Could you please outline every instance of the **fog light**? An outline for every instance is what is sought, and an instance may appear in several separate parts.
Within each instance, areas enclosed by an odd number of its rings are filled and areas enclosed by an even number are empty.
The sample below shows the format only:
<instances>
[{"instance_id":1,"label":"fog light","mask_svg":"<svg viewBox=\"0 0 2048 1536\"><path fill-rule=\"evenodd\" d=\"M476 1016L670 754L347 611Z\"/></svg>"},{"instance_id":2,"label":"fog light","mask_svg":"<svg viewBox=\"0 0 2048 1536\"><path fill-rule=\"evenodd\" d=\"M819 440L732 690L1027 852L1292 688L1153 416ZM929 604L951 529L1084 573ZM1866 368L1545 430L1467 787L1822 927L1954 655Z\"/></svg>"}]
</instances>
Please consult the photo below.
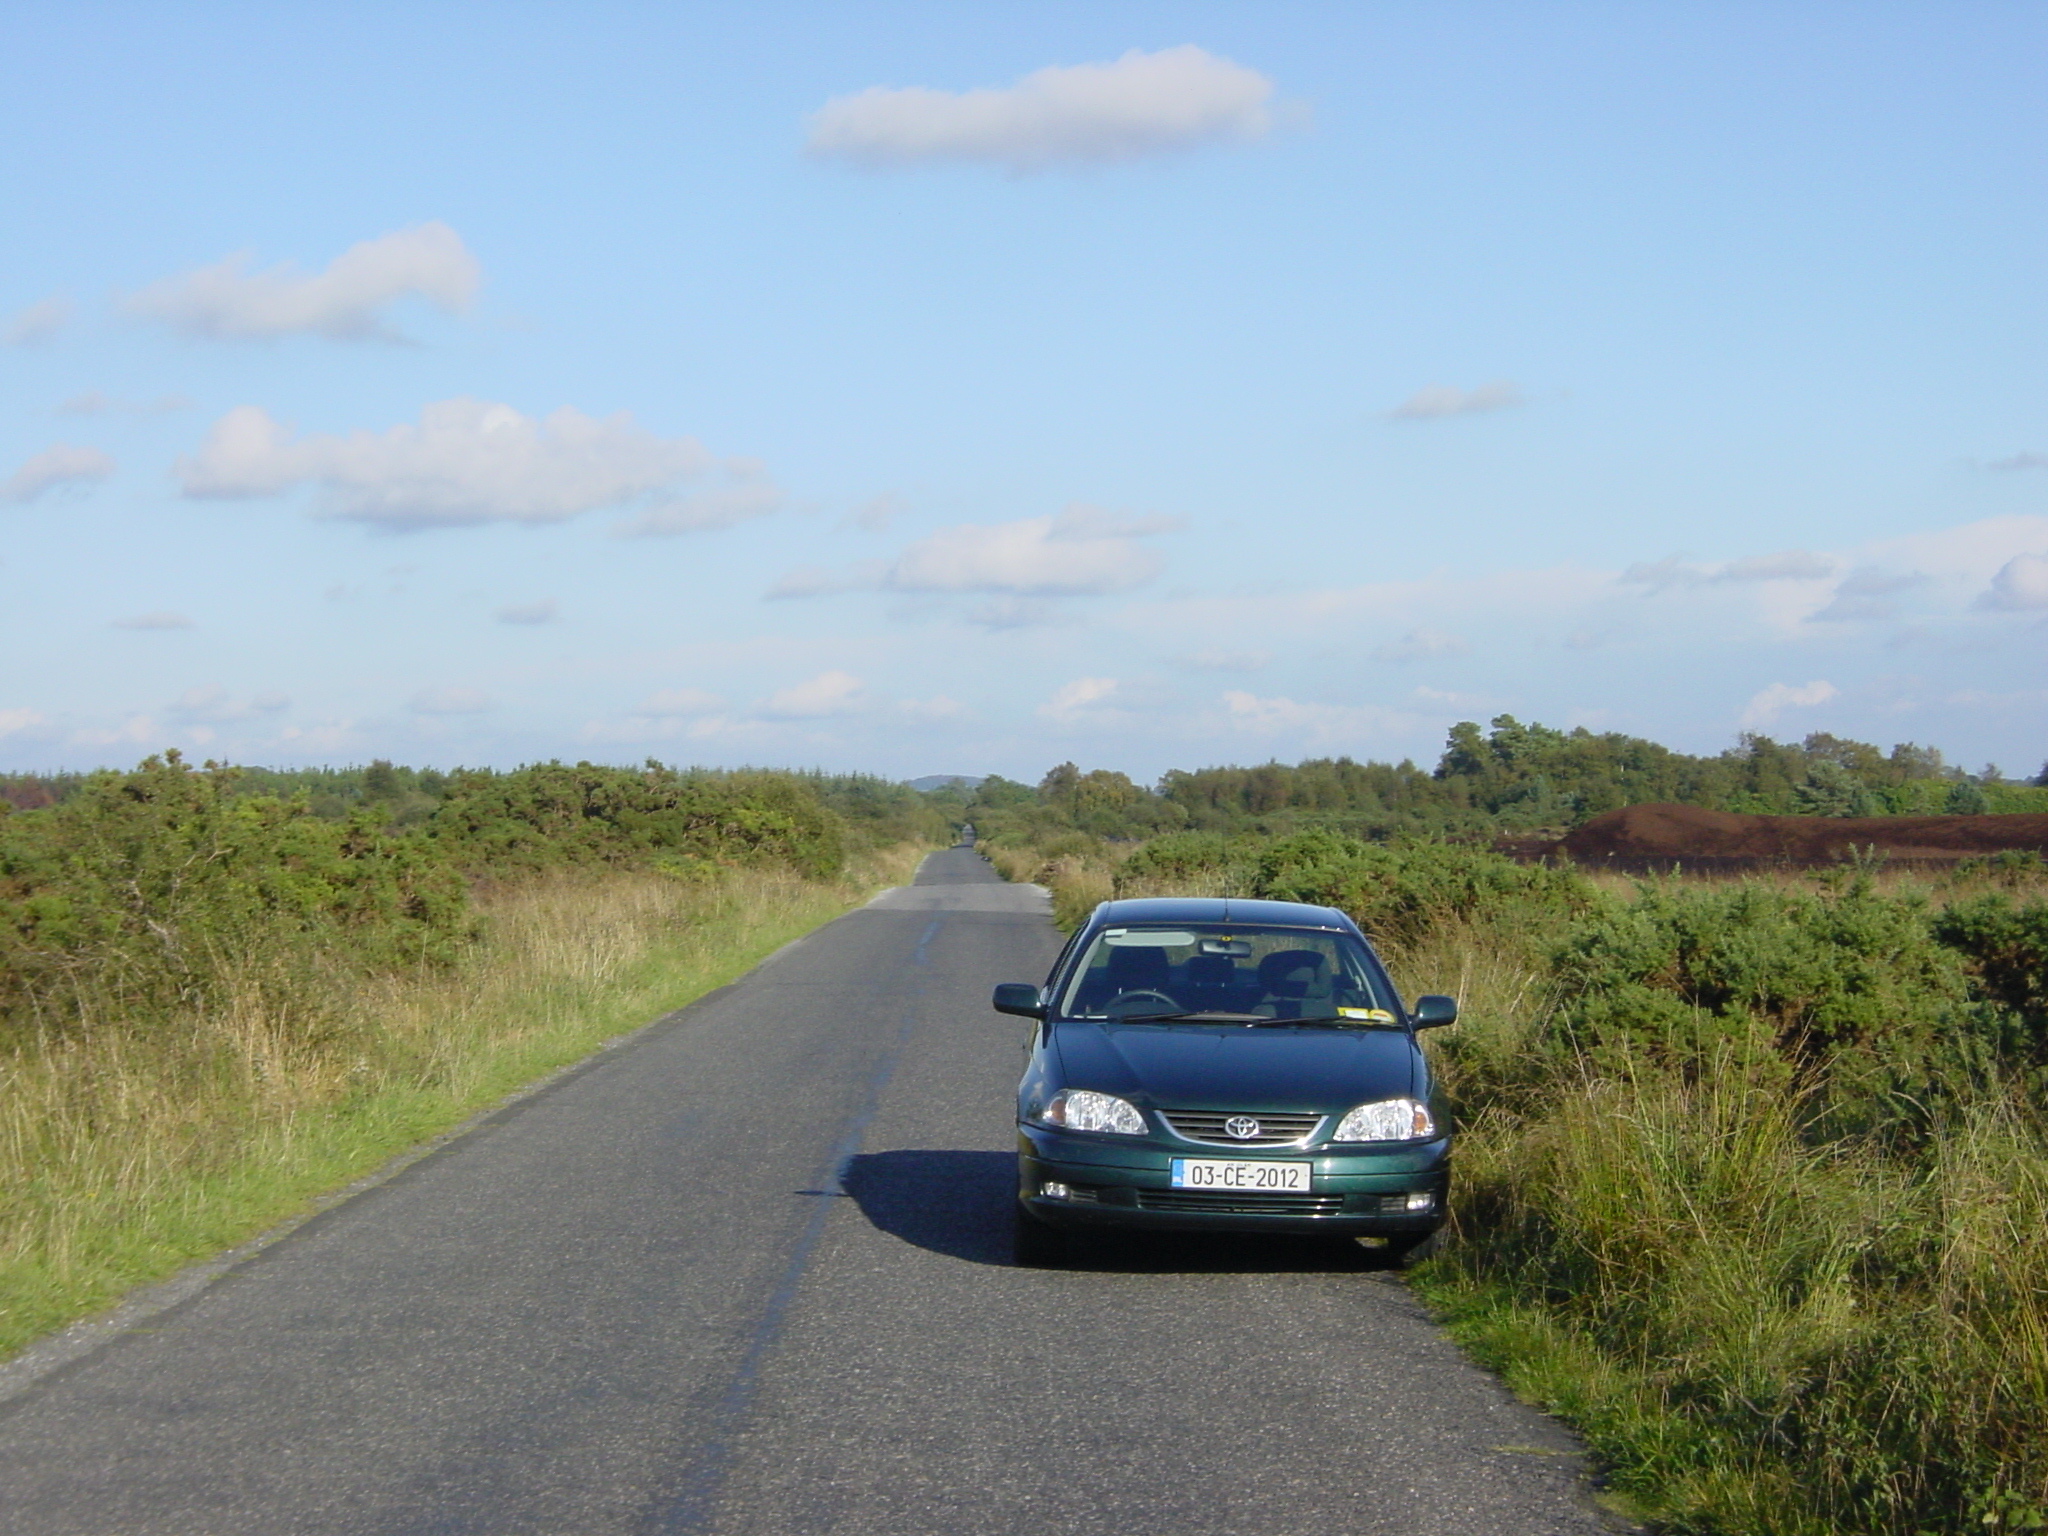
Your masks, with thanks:
<instances>
[{"instance_id":1,"label":"fog light","mask_svg":"<svg viewBox=\"0 0 2048 1536\"><path fill-rule=\"evenodd\" d=\"M1410 1192L1406 1198L1406 1209L1411 1212L1425 1212L1431 1209L1434 1203L1433 1192L1426 1190Z\"/></svg>"},{"instance_id":2,"label":"fog light","mask_svg":"<svg viewBox=\"0 0 2048 1536\"><path fill-rule=\"evenodd\" d=\"M1062 1182L1054 1181L1047 1181L1041 1187L1040 1193L1043 1198L1058 1200L1065 1200L1071 1197L1070 1187Z\"/></svg>"}]
</instances>

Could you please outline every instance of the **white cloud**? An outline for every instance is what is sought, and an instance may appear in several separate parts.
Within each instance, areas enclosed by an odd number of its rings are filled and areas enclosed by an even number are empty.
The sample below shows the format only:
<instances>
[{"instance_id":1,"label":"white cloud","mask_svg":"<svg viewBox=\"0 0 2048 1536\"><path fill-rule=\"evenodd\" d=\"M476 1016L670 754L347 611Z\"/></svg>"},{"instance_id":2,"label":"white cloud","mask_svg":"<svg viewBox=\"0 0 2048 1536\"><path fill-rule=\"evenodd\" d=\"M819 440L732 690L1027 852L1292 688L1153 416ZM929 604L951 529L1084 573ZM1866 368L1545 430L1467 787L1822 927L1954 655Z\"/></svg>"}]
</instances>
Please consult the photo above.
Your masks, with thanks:
<instances>
[{"instance_id":1,"label":"white cloud","mask_svg":"<svg viewBox=\"0 0 2048 1536\"><path fill-rule=\"evenodd\" d=\"M1270 664L1275 654L1269 650L1234 650L1219 648L1204 648L1179 659L1186 665L1202 671L1229 672L1256 671Z\"/></svg>"},{"instance_id":2,"label":"white cloud","mask_svg":"<svg viewBox=\"0 0 2048 1536\"><path fill-rule=\"evenodd\" d=\"M1485 696L1456 691L1441 690L1425 686L1418 686L1413 691L1413 696L1424 704L1446 706L1459 711L1473 712L1486 710L1496 702Z\"/></svg>"},{"instance_id":3,"label":"white cloud","mask_svg":"<svg viewBox=\"0 0 2048 1536\"><path fill-rule=\"evenodd\" d=\"M1372 653L1377 660L1399 663L1420 660L1464 656L1470 653L1470 645L1458 636L1430 628L1415 628L1399 640L1378 646Z\"/></svg>"},{"instance_id":4,"label":"white cloud","mask_svg":"<svg viewBox=\"0 0 2048 1536\"><path fill-rule=\"evenodd\" d=\"M1095 594L1130 589L1154 578L1164 567L1163 557L1135 540L1174 530L1180 520L1164 517L1126 518L1076 502L1058 514L993 525L966 524L942 529L906 548L893 562L867 561L836 572L820 567L803 567L780 578L766 595L777 598L813 596L856 589L935 594L973 593L1041 597Z\"/></svg>"},{"instance_id":5,"label":"white cloud","mask_svg":"<svg viewBox=\"0 0 2048 1536\"><path fill-rule=\"evenodd\" d=\"M1928 585L1930 578L1920 573L1892 574L1873 567L1862 567L1853 571L1835 587L1833 601L1812 615L1815 622L1885 621L1898 617L1899 606L1894 599L1898 594Z\"/></svg>"},{"instance_id":6,"label":"white cloud","mask_svg":"<svg viewBox=\"0 0 2048 1536\"><path fill-rule=\"evenodd\" d=\"M1425 386L1387 414L1394 420L1433 420L1462 415L1483 413L1518 406L1525 403L1522 393L1514 382L1502 380L1480 385L1470 390L1433 384Z\"/></svg>"},{"instance_id":7,"label":"white cloud","mask_svg":"<svg viewBox=\"0 0 2048 1536\"><path fill-rule=\"evenodd\" d=\"M2009 559L1995 574L1989 586L1976 600L1976 607L1989 610L2021 611L2048 609L2048 555L2022 554Z\"/></svg>"},{"instance_id":8,"label":"white cloud","mask_svg":"<svg viewBox=\"0 0 2048 1536\"><path fill-rule=\"evenodd\" d=\"M108 478L117 467L112 459L98 449L57 443L26 460L6 481L0 483L0 502L24 504L60 486L84 484Z\"/></svg>"},{"instance_id":9,"label":"white cloud","mask_svg":"<svg viewBox=\"0 0 2048 1536\"><path fill-rule=\"evenodd\" d=\"M261 715L277 713L289 707L290 699L281 693L269 692L259 694L246 701L236 701L221 686L209 685L186 690L169 708L169 713L186 721L213 724L230 723Z\"/></svg>"},{"instance_id":10,"label":"white cloud","mask_svg":"<svg viewBox=\"0 0 2048 1536\"><path fill-rule=\"evenodd\" d=\"M479 266L457 234L444 223L430 222L360 242L338 256L321 273L306 275L289 263L251 272L247 253L148 286L128 299L130 311L166 322L188 335L217 339L268 338L311 333L333 339L396 339L384 322L383 311L398 299L414 294L450 312L466 307L479 284Z\"/></svg>"},{"instance_id":11,"label":"white cloud","mask_svg":"<svg viewBox=\"0 0 2048 1536\"><path fill-rule=\"evenodd\" d=\"M1802 686L1774 683L1756 694L1745 707L1740 718L1743 728L1754 728L1771 724L1785 709L1814 707L1836 698L1840 691L1831 683L1824 680L1814 680Z\"/></svg>"},{"instance_id":12,"label":"white cloud","mask_svg":"<svg viewBox=\"0 0 2048 1536\"><path fill-rule=\"evenodd\" d=\"M1011 595L1002 595L992 597L965 610L962 616L967 622L986 629L999 631L1027 628L1052 623L1061 615L1057 606L1049 600Z\"/></svg>"},{"instance_id":13,"label":"white cloud","mask_svg":"<svg viewBox=\"0 0 2048 1536\"><path fill-rule=\"evenodd\" d=\"M658 691L647 698L633 712L637 714L656 717L689 717L713 713L723 708L726 701L717 694L694 688L679 688Z\"/></svg>"},{"instance_id":14,"label":"white cloud","mask_svg":"<svg viewBox=\"0 0 2048 1536\"><path fill-rule=\"evenodd\" d=\"M1298 701L1284 696L1264 697L1234 689L1223 694L1224 727L1234 733L1269 738L1285 738L1296 751L1335 747L1361 758L1390 755L1376 744L1389 738L1404 739L1426 722L1416 714L1368 705L1339 705Z\"/></svg>"},{"instance_id":15,"label":"white cloud","mask_svg":"<svg viewBox=\"0 0 2048 1536\"><path fill-rule=\"evenodd\" d=\"M504 605L494 611L493 618L499 623L521 626L536 626L554 623L559 617L558 605L552 598L530 602Z\"/></svg>"},{"instance_id":16,"label":"white cloud","mask_svg":"<svg viewBox=\"0 0 2048 1536\"><path fill-rule=\"evenodd\" d=\"M361 749L361 739L353 721L341 721L306 726L288 725L280 729L278 741L296 751L313 756L324 756L330 759L339 754Z\"/></svg>"},{"instance_id":17,"label":"white cloud","mask_svg":"<svg viewBox=\"0 0 2048 1536\"><path fill-rule=\"evenodd\" d=\"M2007 472L2041 468L2048 468L2048 455L2032 452L2022 452L2006 458L1989 462L1986 467L1994 471Z\"/></svg>"},{"instance_id":18,"label":"white cloud","mask_svg":"<svg viewBox=\"0 0 2048 1536\"><path fill-rule=\"evenodd\" d=\"M460 397L424 406L418 425L402 424L383 432L296 437L259 407L236 407L215 422L196 456L181 457L174 468L185 495L199 499L276 495L302 484L317 485L322 514L402 530L503 521L530 524L555 523L598 508L628 504L716 467L716 460L694 438L662 438L636 427L626 412L600 420L566 406L539 420L503 404Z\"/></svg>"},{"instance_id":19,"label":"white cloud","mask_svg":"<svg viewBox=\"0 0 2048 1536\"><path fill-rule=\"evenodd\" d=\"M864 531L877 532L885 530L893 520L905 510L905 502L891 492L870 499L847 514L839 526L856 528Z\"/></svg>"},{"instance_id":20,"label":"white cloud","mask_svg":"<svg viewBox=\"0 0 2048 1536\"><path fill-rule=\"evenodd\" d=\"M69 745L88 747L102 747L160 742L163 734L151 716L136 713L112 729L91 727L75 730L67 739Z\"/></svg>"},{"instance_id":21,"label":"white cloud","mask_svg":"<svg viewBox=\"0 0 2048 1536\"><path fill-rule=\"evenodd\" d=\"M1134 48L1112 63L1046 67L1025 76L1012 86L952 92L932 89L876 87L830 100L810 118L806 149L813 154L876 167L943 161L993 164L1019 175L1058 165L1088 165L1127 161L1215 142L1259 139L1273 128L1270 79L1192 44L1148 54Z\"/></svg>"},{"instance_id":22,"label":"white cloud","mask_svg":"<svg viewBox=\"0 0 2048 1536\"><path fill-rule=\"evenodd\" d=\"M38 733L49 725L47 717L32 709L22 708L0 709L0 738Z\"/></svg>"},{"instance_id":23,"label":"white cloud","mask_svg":"<svg viewBox=\"0 0 2048 1536\"><path fill-rule=\"evenodd\" d=\"M808 680L776 692L763 703L760 713L769 718L789 720L820 718L847 713L861 706L864 685L858 677L844 671L830 670Z\"/></svg>"},{"instance_id":24,"label":"white cloud","mask_svg":"<svg viewBox=\"0 0 2048 1536\"><path fill-rule=\"evenodd\" d=\"M1090 711L1108 706L1118 689L1118 684L1114 679L1098 677L1081 677L1061 686L1037 712L1041 717L1070 723Z\"/></svg>"},{"instance_id":25,"label":"white cloud","mask_svg":"<svg viewBox=\"0 0 2048 1536\"><path fill-rule=\"evenodd\" d=\"M1794 550L1706 565L1687 562L1675 556L1629 566L1618 579L1623 584L1642 585L1654 591L1726 583L1754 583L1780 581L1822 581L1834 575L1842 566L1837 557L1801 550Z\"/></svg>"},{"instance_id":26,"label":"white cloud","mask_svg":"<svg viewBox=\"0 0 2048 1536\"><path fill-rule=\"evenodd\" d=\"M733 484L685 496L662 498L647 505L637 516L613 529L617 535L625 537L666 536L723 527L780 510L786 501L781 490L771 482Z\"/></svg>"},{"instance_id":27,"label":"white cloud","mask_svg":"<svg viewBox=\"0 0 2048 1536\"><path fill-rule=\"evenodd\" d=\"M114 627L135 631L160 631L185 630L195 628L194 622L181 612L158 610L114 621Z\"/></svg>"},{"instance_id":28,"label":"white cloud","mask_svg":"<svg viewBox=\"0 0 2048 1536\"><path fill-rule=\"evenodd\" d=\"M481 691L473 688L456 686L445 686L426 689L415 695L408 705L414 713L433 716L469 715L483 713L494 707L494 701Z\"/></svg>"},{"instance_id":29,"label":"white cloud","mask_svg":"<svg viewBox=\"0 0 2048 1536\"><path fill-rule=\"evenodd\" d=\"M73 306L63 294L52 294L14 313L0 332L0 342L8 346L21 347L46 344L54 339L70 321Z\"/></svg>"}]
</instances>

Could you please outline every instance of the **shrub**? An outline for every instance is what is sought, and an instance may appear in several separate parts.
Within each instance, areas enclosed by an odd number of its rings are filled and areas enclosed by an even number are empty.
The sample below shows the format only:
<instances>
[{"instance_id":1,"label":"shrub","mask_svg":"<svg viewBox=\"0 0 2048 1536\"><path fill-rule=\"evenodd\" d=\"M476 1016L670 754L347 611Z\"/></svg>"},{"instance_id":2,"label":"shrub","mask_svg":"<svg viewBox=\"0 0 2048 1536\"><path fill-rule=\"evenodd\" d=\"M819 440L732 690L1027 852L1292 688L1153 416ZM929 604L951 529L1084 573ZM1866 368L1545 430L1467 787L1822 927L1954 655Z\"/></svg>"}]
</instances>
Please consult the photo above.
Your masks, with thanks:
<instances>
[{"instance_id":1,"label":"shrub","mask_svg":"<svg viewBox=\"0 0 2048 1536\"><path fill-rule=\"evenodd\" d=\"M662 858L693 857L734 864L781 865L818 879L837 873L845 858L839 823L808 785L794 775L766 772L682 773L650 763L642 770L550 763L501 774L471 773L460 777L428 824L427 834L448 858L472 875L517 875L570 865L638 865Z\"/></svg>"},{"instance_id":2,"label":"shrub","mask_svg":"<svg viewBox=\"0 0 2048 1536\"><path fill-rule=\"evenodd\" d=\"M1420 940L1433 926L1448 920L1483 921L1513 916L1517 921L1546 920L1583 909L1591 899L1591 887L1574 872L1542 865L1525 865L1483 850L1436 843L1371 844L1323 830L1311 830L1272 842L1257 859L1252 890L1257 896L1335 906L1350 913L1372 939L1400 947Z\"/></svg>"},{"instance_id":3,"label":"shrub","mask_svg":"<svg viewBox=\"0 0 2048 1536\"><path fill-rule=\"evenodd\" d=\"M148 759L132 773L97 773L61 805L0 821L0 1011L53 1021L102 1013L152 1012L211 1003L253 969L288 979L292 960L388 969L447 961L472 930L464 883L429 850L387 833L374 813L360 812L338 823L313 816L303 802L236 795L234 770L211 764L197 771L174 753Z\"/></svg>"}]
</instances>

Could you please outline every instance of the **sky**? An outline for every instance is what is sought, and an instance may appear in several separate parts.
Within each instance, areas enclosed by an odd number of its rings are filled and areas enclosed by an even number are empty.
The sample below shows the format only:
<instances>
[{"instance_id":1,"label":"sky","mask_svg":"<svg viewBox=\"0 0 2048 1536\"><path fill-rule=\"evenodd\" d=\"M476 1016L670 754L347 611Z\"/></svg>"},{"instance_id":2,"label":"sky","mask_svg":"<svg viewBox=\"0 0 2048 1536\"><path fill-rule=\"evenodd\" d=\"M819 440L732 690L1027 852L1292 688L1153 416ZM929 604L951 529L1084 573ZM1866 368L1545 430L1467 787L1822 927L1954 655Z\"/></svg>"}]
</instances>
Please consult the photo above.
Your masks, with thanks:
<instances>
[{"instance_id":1,"label":"sky","mask_svg":"<svg viewBox=\"0 0 2048 1536\"><path fill-rule=\"evenodd\" d=\"M499 765L554 759L1038 777L1063 759L1152 781L1168 769L1334 756L1434 764L1451 724L1503 715L1719 752L1748 732L1931 744L1959 764L2031 776L2048 754L2048 18L2039 4L856 4L15 4L0 153L0 771L124 767L163 749L253 765Z\"/></svg>"}]
</instances>

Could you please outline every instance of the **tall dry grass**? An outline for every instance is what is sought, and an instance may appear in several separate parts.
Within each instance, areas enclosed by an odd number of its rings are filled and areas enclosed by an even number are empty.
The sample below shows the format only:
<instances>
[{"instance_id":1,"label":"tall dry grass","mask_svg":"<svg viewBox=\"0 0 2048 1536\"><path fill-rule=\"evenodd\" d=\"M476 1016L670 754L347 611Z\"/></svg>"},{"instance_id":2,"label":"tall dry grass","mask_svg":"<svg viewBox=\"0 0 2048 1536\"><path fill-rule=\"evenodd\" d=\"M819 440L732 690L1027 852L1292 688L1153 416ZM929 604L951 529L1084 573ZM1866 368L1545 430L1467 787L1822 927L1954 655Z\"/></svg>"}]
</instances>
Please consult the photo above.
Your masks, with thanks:
<instances>
[{"instance_id":1,"label":"tall dry grass","mask_svg":"<svg viewBox=\"0 0 2048 1536\"><path fill-rule=\"evenodd\" d=\"M222 1008L141 1028L103 1019L93 1030L17 1038L0 1059L0 1355L189 1260L237 1243L518 1087L728 980L780 945L910 874L923 850L906 847L871 856L839 883L760 871L732 872L705 884L648 874L565 875L483 896L484 933L453 972L367 979L354 974L247 975Z\"/></svg>"}]
</instances>

